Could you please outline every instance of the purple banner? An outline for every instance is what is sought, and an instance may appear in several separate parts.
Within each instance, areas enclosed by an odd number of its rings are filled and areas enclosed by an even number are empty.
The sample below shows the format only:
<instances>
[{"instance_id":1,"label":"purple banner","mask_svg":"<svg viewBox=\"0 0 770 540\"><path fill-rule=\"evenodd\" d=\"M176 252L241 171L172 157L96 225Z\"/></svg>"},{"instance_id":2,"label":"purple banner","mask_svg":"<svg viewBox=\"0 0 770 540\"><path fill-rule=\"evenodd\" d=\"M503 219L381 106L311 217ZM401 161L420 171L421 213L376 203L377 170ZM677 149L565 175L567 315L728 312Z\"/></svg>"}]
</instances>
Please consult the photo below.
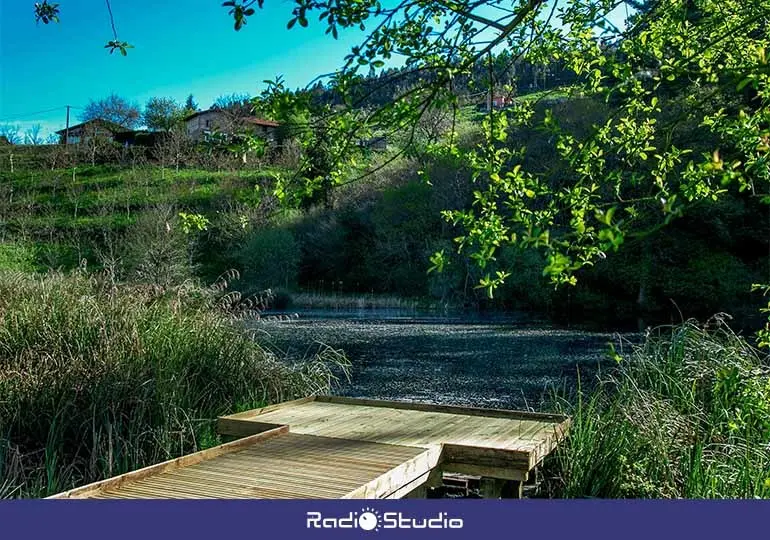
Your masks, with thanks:
<instances>
[{"instance_id":1,"label":"purple banner","mask_svg":"<svg viewBox=\"0 0 770 540\"><path fill-rule=\"evenodd\" d=\"M729 539L768 538L769 501L612 501L590 500L567 501L521 500L412 500L396 501L347 500L337 501L48 501L32 500L0 502L0 539L57 539L66 538L110 540L176 539L187 540L302 538L315 539L380 538L396 535L400 538L468 538L484 540L500 537L571 540L579 538L623 540L644 539Z\"/></svg>"}]
</instances>

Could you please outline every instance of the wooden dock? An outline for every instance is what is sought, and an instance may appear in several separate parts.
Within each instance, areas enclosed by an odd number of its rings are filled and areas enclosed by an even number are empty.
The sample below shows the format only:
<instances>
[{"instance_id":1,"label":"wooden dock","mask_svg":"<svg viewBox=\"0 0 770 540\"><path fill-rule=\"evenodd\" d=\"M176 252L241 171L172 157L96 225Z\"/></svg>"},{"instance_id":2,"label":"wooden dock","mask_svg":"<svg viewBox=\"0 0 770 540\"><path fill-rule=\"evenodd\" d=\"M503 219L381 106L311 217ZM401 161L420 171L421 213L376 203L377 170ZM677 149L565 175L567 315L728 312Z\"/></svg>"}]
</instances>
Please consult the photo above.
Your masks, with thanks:
<instances>
[{"instance_id":1,"label":"wooden dock","mask_svg":"<svg viewBox=\"0 0 770 540\"><path fill-rule=\"evenodd\" d=\"M329 396L315 396L218 418L218 432L237 440L213 448L56 495L50 498L343 498L399 498L422 495L426 487L440 483L443 472L480 476L508 496L521 496L521 484L528 479L530 473L566 434L570 420L562 416L525 412L345 398Z\"/></svg>"}]
</instances>

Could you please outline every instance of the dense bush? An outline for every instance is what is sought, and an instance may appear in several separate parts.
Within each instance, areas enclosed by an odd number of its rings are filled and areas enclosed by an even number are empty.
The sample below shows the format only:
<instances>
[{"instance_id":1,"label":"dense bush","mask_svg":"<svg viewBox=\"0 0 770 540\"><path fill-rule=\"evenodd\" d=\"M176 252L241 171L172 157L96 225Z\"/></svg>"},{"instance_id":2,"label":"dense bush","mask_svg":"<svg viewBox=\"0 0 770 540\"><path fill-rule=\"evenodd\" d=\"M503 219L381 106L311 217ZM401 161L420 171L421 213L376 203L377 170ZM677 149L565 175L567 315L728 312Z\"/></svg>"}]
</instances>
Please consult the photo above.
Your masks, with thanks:
<instances>
[{"instance_id":1,"label":"dense bush","mask_svg":"<svg viewBox=\"0 0 770 540\"><path fill-rule=\"evenodd\" d=\"M124 276L135 282L153 284L165 287L180 283L193 276L193 265L190 240L181 229L177 213L173 207L167 206L153 209L142 214L137 221L127 232L116 249L120 254L118 263L121 268L120 277Z\"/></svg>"},{"instance_id":2,"label":"dense bush","mask_svg":"<svg viewBox=\"0 0 770 540\"><path fill-rule=\"evenodd\" d=\"M284 228L266 228L253 231L250 236L246 238L244 244L239 253L239 258L244 274L245 284L251 289L265 289L273 287L281 287L288 288L294 286L296 282L300 255L300 249L291 231Z\"/></svg>"},{"instance_id":3,"label":"dense bush","mask_svg":"<svg viewBox=\"0 0 770 540\"><path fill-rule=\"evenodd\" d=\"M26 244L16 243L0 243L0 270L34 271L36 268L36 261L37 255L36 251L33 247Z\"/></svg>"}]
</instances>

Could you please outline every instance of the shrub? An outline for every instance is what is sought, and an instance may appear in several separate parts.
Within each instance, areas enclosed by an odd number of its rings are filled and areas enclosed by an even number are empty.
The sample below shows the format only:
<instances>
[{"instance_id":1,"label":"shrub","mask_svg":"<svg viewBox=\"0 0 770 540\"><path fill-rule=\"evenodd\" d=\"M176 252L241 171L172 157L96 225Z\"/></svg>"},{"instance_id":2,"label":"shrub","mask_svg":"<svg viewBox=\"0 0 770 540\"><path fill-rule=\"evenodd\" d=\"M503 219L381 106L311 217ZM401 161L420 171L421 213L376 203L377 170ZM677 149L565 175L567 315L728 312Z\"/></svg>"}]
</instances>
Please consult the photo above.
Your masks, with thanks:
<instances>
[{"instance_id":1,"label":"shrub","mask_svg":"<svg viewBox=\"0 0 770 540\"><path fill-rule=\"evenodd\" d=\"M255 230L246 240L244 245L239 254L239 259L243 268L245 281L251 288L264 289L271 287L282 287L289 288L296 283L300 259L300 249L291 231L284 228L266 228Z\"/></svg>"},{"instance_id":2,"label":"shrub","mask_svg":"<svg viewBox=\"0 0 770 540\"><path fill-rule=\"evenodd\" d=\"M35 249L29 245L18 243L0 243L0 270L34 271L37 268L35 262L37 257L37 253Z\"/></svg>"},{"instance_id":3,"label":"shrub","mask_svg":"<svg viewBox=\"0 0 770 540\"><path fill-rule=\"evenodd\" d=\"M180 283L192 276L193 270L189 240L180 227L178 215L172 207L158 207L142 214L134 225L129 228L123 241L125 247L122 259L122 265L125 276L138 282L166 287Z\"/></svg>"}]
</instances>

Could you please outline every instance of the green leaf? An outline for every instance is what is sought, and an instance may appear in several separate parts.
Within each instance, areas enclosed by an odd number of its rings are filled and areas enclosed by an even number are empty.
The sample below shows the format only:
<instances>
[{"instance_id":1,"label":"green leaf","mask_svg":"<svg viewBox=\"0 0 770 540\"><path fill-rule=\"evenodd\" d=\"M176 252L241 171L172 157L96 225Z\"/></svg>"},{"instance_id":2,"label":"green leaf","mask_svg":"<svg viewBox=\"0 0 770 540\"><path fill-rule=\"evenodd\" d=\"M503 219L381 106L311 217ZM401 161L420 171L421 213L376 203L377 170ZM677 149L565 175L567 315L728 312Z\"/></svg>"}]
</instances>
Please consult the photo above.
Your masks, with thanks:
<instances>
[{"instance_id":1,"label":"green leaf","mask_svg":"<svg viewBox=\"0 0 770 540\"><path fill-rule=\"evenodd\" d=\"M749 84L753 83L754 79L753 77L748 77L744 79L736 86L737 91L741 91Z\"/></svg>"}]
</instances>

